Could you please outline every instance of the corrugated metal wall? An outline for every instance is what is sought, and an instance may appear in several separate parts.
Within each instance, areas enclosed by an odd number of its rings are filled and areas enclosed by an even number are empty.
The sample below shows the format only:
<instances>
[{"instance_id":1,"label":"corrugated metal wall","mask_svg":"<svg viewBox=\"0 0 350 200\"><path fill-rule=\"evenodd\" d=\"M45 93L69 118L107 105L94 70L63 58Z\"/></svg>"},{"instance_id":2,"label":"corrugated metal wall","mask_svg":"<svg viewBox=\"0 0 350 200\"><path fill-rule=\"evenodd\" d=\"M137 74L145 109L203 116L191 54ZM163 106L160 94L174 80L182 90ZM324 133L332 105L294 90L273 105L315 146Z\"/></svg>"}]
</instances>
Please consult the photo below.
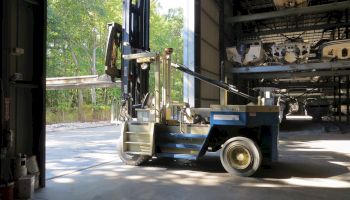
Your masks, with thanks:
<instances>
[{"instance_id":1,"label":"corrugated metal wall","mask_svg":"<svg viewBox=\"0 0 350 200\"><path fill-rule=\"evenodd\" d=\"M224 52L225 47L229 45L229 41L225 40L225 36L229 30L223 24L224 11L226 12L230 12L232 8L229 4L229 1L203 0L197 0L196 5L195 38L195 42L196 56L195 54L196 71L210 78L217 80L221 80L220 71L220 64L221 60L225 59ZM196 99L196 107L208 107L212 104L220 104L220 89L217 88L204 82L196 81L196 89L195 93Z\"/></svg>"},{"instance_id":2,"label":"corrugated metal wall","mask_svg":"<svg viewBox=\"0 0 350 200\"><path fill-rule=\"evenodd\" d=\"M203 75L216 80L219 80L220 76L220 50L219 46L220 42L219 38L220 34L219 15L220 17L219 11L220 9L218 5L215 0L206 0L204 1L197 1L197 5L196 9L198 20L196 20L196 44L195 44L197 53L196 57L196 61L197 71ZM220 90L217 88L204 82L197 82L196 93L196 107L208 107L212 104L220 104Z\"/></svg>"}]
</instances>

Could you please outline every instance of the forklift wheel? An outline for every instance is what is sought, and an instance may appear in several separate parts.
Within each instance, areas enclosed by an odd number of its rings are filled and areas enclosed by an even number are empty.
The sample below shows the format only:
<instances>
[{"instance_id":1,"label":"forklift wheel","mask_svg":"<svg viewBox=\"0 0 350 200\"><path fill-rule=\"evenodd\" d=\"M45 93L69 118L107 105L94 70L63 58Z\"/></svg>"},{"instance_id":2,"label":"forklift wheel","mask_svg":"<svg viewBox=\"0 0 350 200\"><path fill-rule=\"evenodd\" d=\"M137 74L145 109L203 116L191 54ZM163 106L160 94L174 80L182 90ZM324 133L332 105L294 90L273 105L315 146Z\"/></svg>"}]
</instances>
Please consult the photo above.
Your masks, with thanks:
<instances>
[{"instance_id":1,"label":"forklift wheel","mask_svg":"<svg viewBox=\"0 0 350 200\"><path fill-rule=\"evenodd\" d=\"M233 137L225 142L223 146L222 150L220 154L220 159L223 166L225 170L231 174L236 175L247 177L248 176L252 176L259 168L261 164L262 159L262 155L260 150L256 143L250 139L245 137Z\"/></svg>"},{"instance_id":2,"label":"forklift wheel","mask_svg":"<svg viewBox=\"0 0 350 200\"><path fill-rule=\"evenodd\" d=\"M138 166L143 164L149 160L151 156L139 155L124 153L123 150L123 141L121 137L119 140L118 150L118 154L123 163L127 165Z\"/></svg>"}]
</instances>

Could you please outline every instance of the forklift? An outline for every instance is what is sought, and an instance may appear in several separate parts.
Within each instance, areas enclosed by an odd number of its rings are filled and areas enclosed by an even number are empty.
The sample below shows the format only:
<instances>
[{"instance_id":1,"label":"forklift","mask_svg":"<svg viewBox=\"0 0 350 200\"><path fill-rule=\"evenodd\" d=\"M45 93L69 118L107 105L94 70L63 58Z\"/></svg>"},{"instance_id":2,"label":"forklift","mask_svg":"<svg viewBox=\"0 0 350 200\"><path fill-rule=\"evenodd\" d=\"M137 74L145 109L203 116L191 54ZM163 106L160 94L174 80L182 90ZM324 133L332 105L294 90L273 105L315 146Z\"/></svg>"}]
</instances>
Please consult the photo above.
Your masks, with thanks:
<instances>
[{"instance_id":1,"label":"forklift","mask_svg":"<svg viewBox=\"0 0 350 200\"><path fill-rule=\"evenodd\" d=\"M214 80L190 70L186 66L171 62L172 48L167 48L161 53L149 51L149 14L150 4L149 0L139 0L134 3L130 0L123 0L123 12L124 20L122 26L115 23L109 24L109 34L107 42L106 59L106 74L111 76L112 80L121 79L121 86L123 94L119 117L121 129L118 150L119 156L123 163L136 166L141 165L149 160L164 157L176 159L197 160L204 156L207 152L215 152L220 151L220 158L222 165L226 171L233 175L246 176L253 176L261 165L277 161L278 157L279 107L271 105L264 105L263 98L257 98L241 92L233 85ZM251 102L247 105L212 105L208 108L191 108L187 103L179 103L171 101L171 75L173 70L178 70L233 94L246 98ZM150 68L153 68L154 78L154 88L150 92L149 83Z\"/></svg>"}]
</instances>

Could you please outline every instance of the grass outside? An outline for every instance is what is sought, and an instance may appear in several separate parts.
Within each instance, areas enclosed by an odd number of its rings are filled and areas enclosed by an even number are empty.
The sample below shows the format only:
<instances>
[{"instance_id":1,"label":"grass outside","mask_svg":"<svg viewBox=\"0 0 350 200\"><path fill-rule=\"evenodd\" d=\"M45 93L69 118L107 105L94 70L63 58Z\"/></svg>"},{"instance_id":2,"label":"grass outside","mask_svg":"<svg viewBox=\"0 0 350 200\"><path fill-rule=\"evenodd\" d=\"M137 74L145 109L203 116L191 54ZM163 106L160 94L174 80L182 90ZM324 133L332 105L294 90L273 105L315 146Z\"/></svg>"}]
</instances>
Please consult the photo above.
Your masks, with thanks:
<instances>
[{"instance_id":1,"label":"grass outside","mask_svg":"<svg viewBox=\"0 0 350 200\"><path fill-rule=\"evenodd\" d=\"M46 124L66 123L73 122L89 122L102 121L106 121L110 120L111 114L111 110L110 106L99 106L83 105L81 109L77 107L69 108L47 108L46 111Z\"/></svg>"}]
</instances>

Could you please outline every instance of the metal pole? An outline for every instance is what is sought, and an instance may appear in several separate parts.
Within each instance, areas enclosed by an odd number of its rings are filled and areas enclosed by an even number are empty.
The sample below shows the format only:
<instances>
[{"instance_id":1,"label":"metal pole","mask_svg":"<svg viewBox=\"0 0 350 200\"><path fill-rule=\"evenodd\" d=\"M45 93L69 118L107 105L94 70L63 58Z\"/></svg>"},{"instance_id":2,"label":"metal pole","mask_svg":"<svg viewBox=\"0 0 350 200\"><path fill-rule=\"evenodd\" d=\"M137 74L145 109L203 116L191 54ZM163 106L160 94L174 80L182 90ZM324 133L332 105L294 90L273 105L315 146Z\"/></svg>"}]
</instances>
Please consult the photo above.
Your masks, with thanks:
<instances>
[{"instance_id":1,"label":"metal pole","mask_svg":"<svg viewBox=\"0 0 350 200\"><path fill-rule=\"evenodd\" d=\"M184 32L183 37L184 45L183 43L184 48L183 59L184 64L190 68L191 70L195 71L195 63L196 58L195 53L196 55L195 48L196 50L195 44L198 45L196 41L197 40L195 34L196 34L194 30L196 30L199 24L196 15L198 9L197 0L190 0L185 2L186 6L184 8ZM195 102L196 104L195 97L195 78L189 75L184 74L183 79L183 101L188 103L192 107L196 107Z\"/></svg>"},{"instance_id":2,"label":"metal pole","mask_svg":"<svg viewBox=\"0 0 350 200\"><path fill-rule=\"evenodd\" d=\"M159 123L160 121L160 59L159 55L157 55L155 64L155 68L154 72L155 76L155 109L156 107L155 113L156 123Z\"/></svg>"},{"instance_id":3,"label":"metal pole","mask_svg":"<svg viewBox=\"0 0 350 200\"><path fill-rule=\"evenodd\" d=\"M333 92L333 108L335 111L336 101L336 92L337 88L336 87L336 82L335 84L336 80L336 78L337 77L333 76L333 81L334 85ZM334 122L335 120L336 122L336 115L335 114L332 116Z\"/></svg>"},{"instance_id":4,"label":"metal pole","mask_svg":"<svg viewBox=\"0 0 350 200\"><path fill-rule=\"evenodd\" d=\"M171 101L171 70L170 72L171 64L171 55L173 51L173 49L171 48L166 48L165 50L164 48L163 61L163 78L162 93L163 98L162 100L164 108L168 103L172 102Z\"/></svg>"},{"instance_id":5,"label":"metal pole","mask_svg":"<svg viewBox=\"0 0 350 200\"><path fill-rule=\"evenodd\" d=\"M166 94L167 76L167 71L165 55L163 54L161 59L162 67L162 71L161 76L162 74L161 81L162 79L161 92L161 104L162 120L166 119L165 118L164 107L165 109L167 98L166 99Z\"/></svg>"},{"instance_id":6,"label":"metal pole","mask_svg":"<svg viewBox=\"0 0 350 200\"><path fill-rule=\"evenodd\" d=\"M350 76L346 76L346 89L347 87L346 92L347 98L346 96L347 111L347 116L346 114L347 118L346 116L347 120L347 124L348 123L350 122L350 117L349 113L350 101L349 103L350 99L350 89L349 91L350 86L349 82L350 78Z\"/></svg>"},{"instance_id":7,"label":"metal pole","mask_svg":"<svg viewBox=\"0 0 350 200\"><path fill-rule=\"evenodd\" d=\"M348 1L343 1L345 2L337 2L320 5L312 6L301 8L292 8L285 10L281 10L269 12L252 14L247 15L243 15L226 18L225 22L228 23L236 23L245 22L275 18L280 18L288 16L298 16L306 14L317 13L324 13L324 12L344 10L350 7L350 5Z\"/></svg>"},{"instance_id":8,"label":"metal pole","mask_svg":"<svg viewBox=\"0 0 350 200\"><path fill-rule=\"evenodd\" d=\"M347 10L346 8L345 12L346 22L350 22L349 21L348 8ZM346 39L349 39L349 26L346 26Z\"/></svg>"},{"instance_id":9,"label":"metal pole","mask_svg":"<svg viewBox=\"0 0 350 200\"><path fill-rule=\"evenodd\" d=\"M338 121L341 122L341 78L342 77L338 76Z\"/></svg>"},{"instance_id":10,"label":"metal pole","mask_svg":"<svg viewBox=\"0 0 350 200\"><path fill-rule=\"evenodd\" d=\"M164 51L162 61L162 73L163 71L162 78L162 106L161 111L162 115L161 117L163 122L167 121L166 110L167 105L171 102L171 85L170 87L171 79L171 74L170 70L171 66L171 54L173 51L173 49L171 48L165 48Z\"/></svg>"},{"instance_id":11,"label":"metal pole","mask_svg":"<svg viewBox=\"0 0 350 200\"><path fill-rule=\"evenodd\" d=\"M131 18L131 0L126 0L124 1L123 2L123 23L122 27L123 31L122 36L122 54L125 55L131 54L131 48L130 44L131 30L130 22ZM122 68L121 72L122 72L121 78L122 82L122 87L123 99L126 100L126 104L128 109L128 114L132 114L132 106L131 108L132 103L129 97L130 87L130 82L129 78L130 74L130 70L131 64L129 60L122 59Z\"/></svg>"},{"instance_id":12,"label":"metal pole","mask_svg":"<svg viewBox=\"0 0 350 200\"><path fill-rule=\"evenodd\" d=\"M220 89L220 105L225 105L229 104L226 102L228 101L227 94L227 90L223 89ZM227 77L225 73L225 66L224 61L221 61L220 70L221 68L220 73L220 78L221 82L226 83L227 83Z\"/></svg>"},{"instance_id":13,"label":"metal pole","mask_svg":"<svg viewBox=\"0 0 350 200\"><path fill-rule=\"evenodd\" d=\"M171 69L171 56L173 52L173 49L171 48L166 48L164 52L165 54L165 58L164 62L166 62L167 77L166 78L167 83L166 86L166 104L171 103L171 74L172 76Z\"/></svg>"}]
</instances>

